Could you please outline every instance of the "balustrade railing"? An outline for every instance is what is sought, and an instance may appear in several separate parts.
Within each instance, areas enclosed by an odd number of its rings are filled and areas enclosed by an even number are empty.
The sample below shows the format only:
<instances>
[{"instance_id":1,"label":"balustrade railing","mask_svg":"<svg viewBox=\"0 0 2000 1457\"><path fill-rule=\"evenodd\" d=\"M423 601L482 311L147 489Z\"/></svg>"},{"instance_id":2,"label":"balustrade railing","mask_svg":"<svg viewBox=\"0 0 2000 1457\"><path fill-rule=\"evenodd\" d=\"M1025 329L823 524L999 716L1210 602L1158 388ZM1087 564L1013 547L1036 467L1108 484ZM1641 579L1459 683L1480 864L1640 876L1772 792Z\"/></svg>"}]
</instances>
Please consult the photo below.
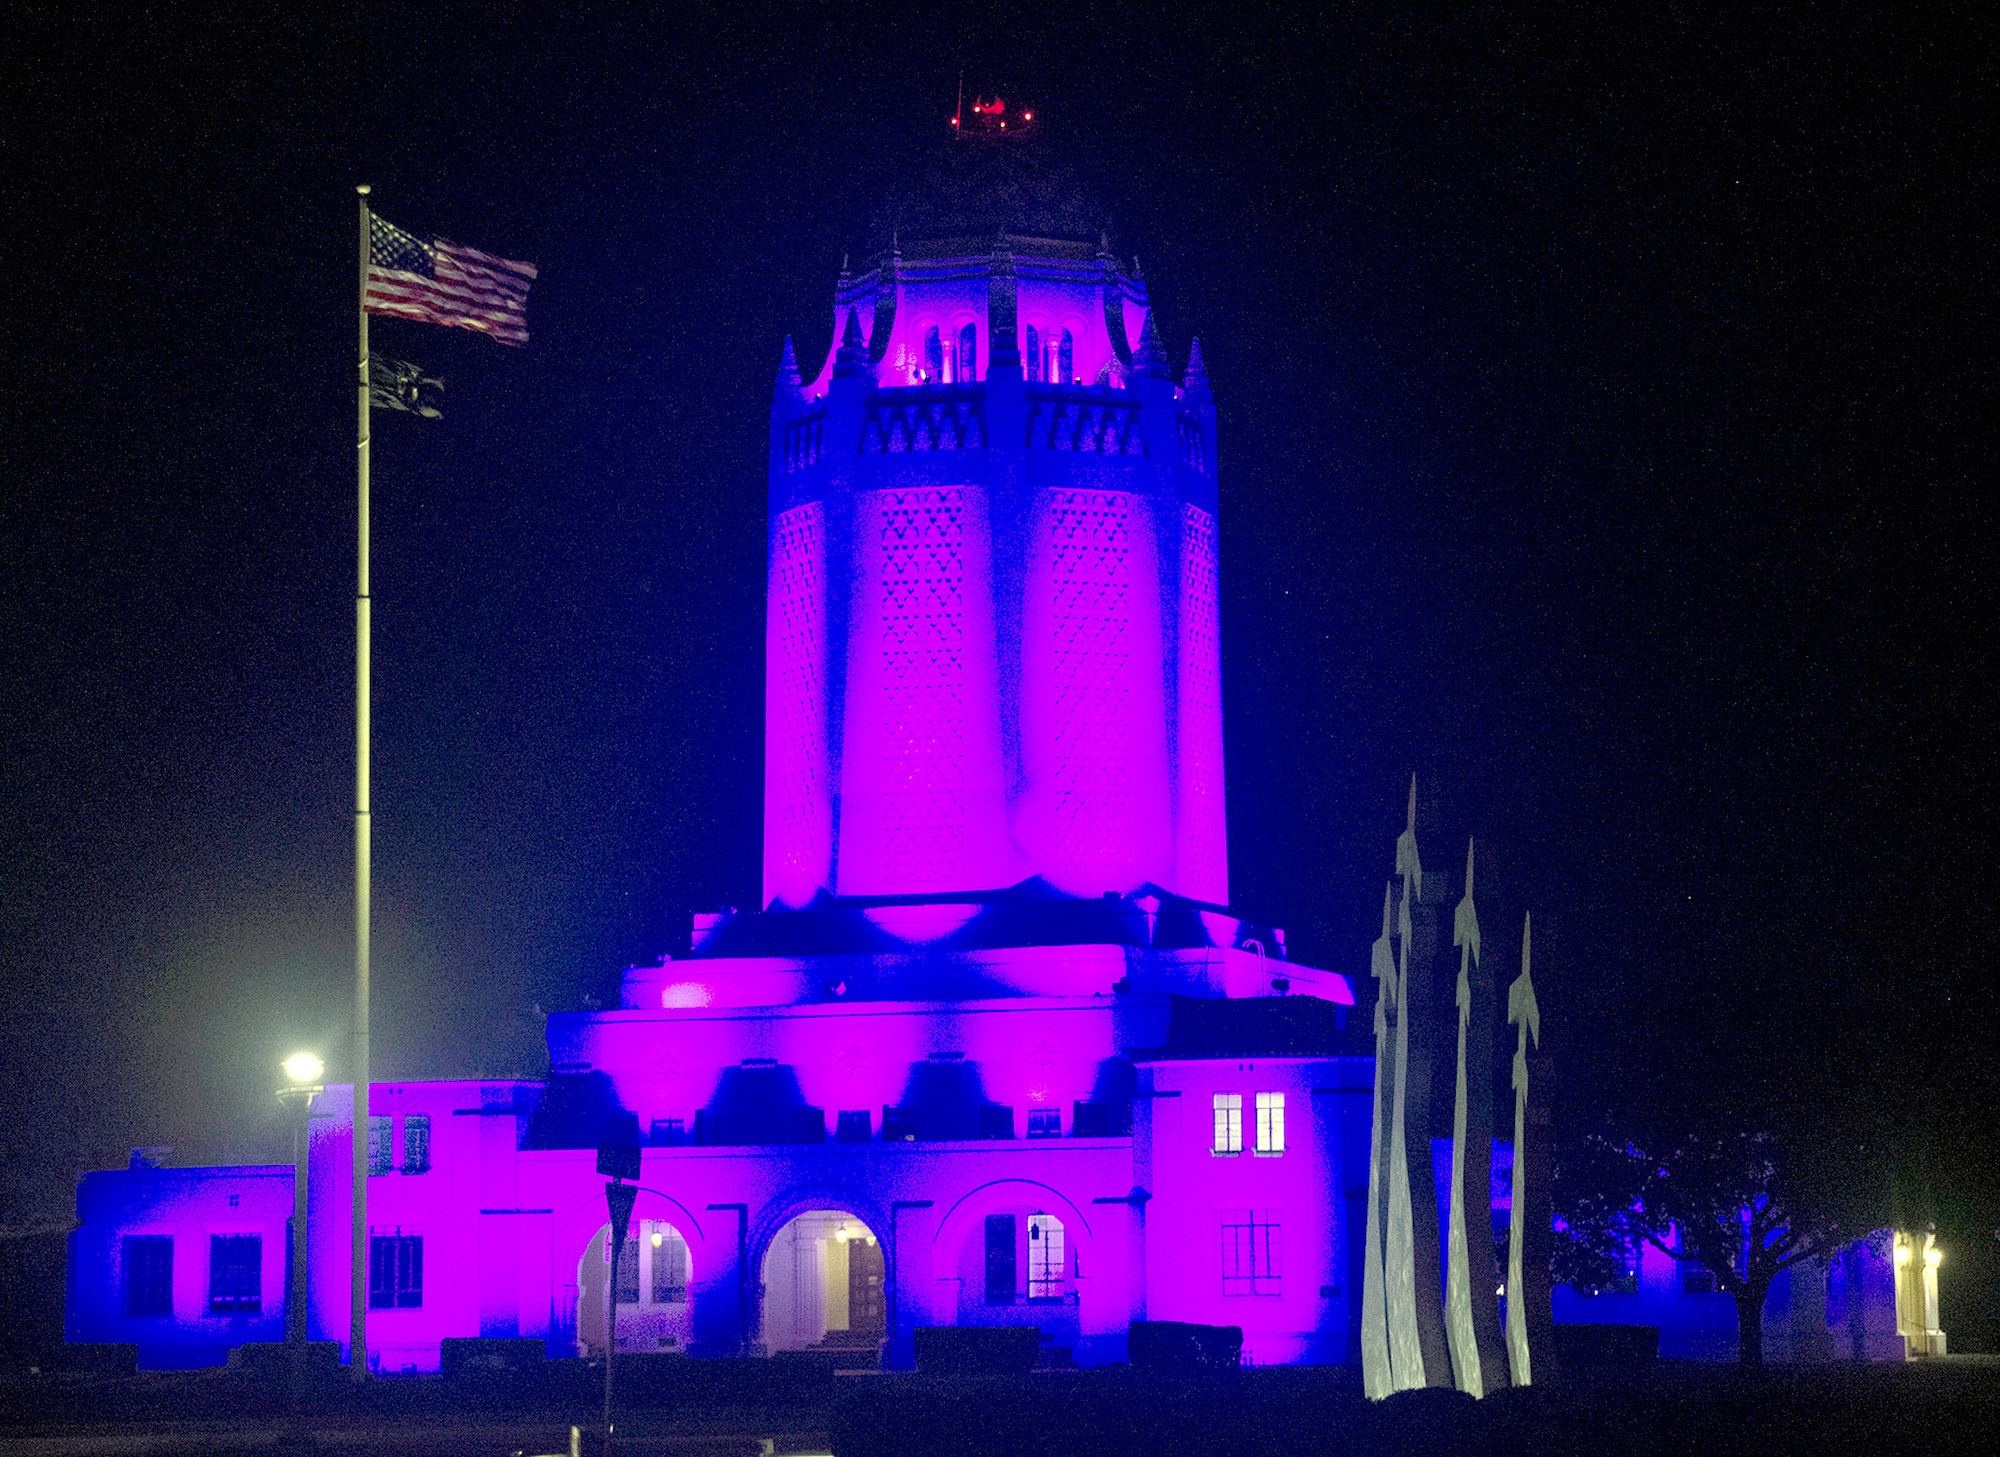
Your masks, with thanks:
<instances>
[{"instance_id":1,"label":"balustrade railing","mask_svg":"<svg viewBox=\"0 0 2000 1457\"><path fill-rule=\"evenodd\" d=\"M786 427L785 440L784 468L788 474L809 467L821 458L824 448L825 408L821 407L796 419Z\"/></svg>"},{"instance_id":2,"label":"balustrade railing","mask_svg":"<svg viewBox=\"0 0 2000 1457\"><path fill-rule=\"evenodd\" d=\"M986 438L983 391L920 388L915 390L882 391L871 397L865 408L860 448L862 454L983 448Z\"/></svg>"},{"instance_id":3,"label":"balustrade railing","mask_svg":"<svg viewBox=\"0 0 2000 1457\"><path fill-rule=\"evenodd\" d=\"M1140 423L1141 405L1126 392L1105 387L1030 387L1027 393L1027 447L1118 455L1145 455L1147 451Z\"/></svg>"}]
</instances>

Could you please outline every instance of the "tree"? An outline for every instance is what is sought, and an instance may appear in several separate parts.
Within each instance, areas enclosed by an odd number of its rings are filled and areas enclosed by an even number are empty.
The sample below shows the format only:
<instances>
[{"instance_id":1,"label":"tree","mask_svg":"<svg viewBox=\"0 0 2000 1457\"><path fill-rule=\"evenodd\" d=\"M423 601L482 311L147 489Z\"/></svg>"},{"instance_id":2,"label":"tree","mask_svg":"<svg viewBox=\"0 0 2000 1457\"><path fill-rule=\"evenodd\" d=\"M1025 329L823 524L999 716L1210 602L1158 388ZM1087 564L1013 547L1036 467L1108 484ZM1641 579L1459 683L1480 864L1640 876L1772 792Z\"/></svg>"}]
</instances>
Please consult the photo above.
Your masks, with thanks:
<instances>
[{"instance_id":1,"label":"tree","mask_svg":"<svg viewBox=\"0 0 2000 1457\"><path fill-rule=\"evenodd\" d=\"M1867 1201L1854 1177L1862 1171L1830 1149L1814 1148L1808 1158L1787 1160L1779 1140L1768 1133L1736 1130L1683 1135L1655 1152L1613 1135L1591 1134L1570 1145L1558 1165L1557 1194L1564 1228L1558 1231L1558 1276L1584 1281L1580 1289L1603 1283L1608 1264L1640 1240L1679 1261L1704 1267L1737 1306L1741 1368L1751 1374L1762 1369L1762 1314L1771 1283L1781 1271L1868 1232Z\"/></svg>"}]
</instances>

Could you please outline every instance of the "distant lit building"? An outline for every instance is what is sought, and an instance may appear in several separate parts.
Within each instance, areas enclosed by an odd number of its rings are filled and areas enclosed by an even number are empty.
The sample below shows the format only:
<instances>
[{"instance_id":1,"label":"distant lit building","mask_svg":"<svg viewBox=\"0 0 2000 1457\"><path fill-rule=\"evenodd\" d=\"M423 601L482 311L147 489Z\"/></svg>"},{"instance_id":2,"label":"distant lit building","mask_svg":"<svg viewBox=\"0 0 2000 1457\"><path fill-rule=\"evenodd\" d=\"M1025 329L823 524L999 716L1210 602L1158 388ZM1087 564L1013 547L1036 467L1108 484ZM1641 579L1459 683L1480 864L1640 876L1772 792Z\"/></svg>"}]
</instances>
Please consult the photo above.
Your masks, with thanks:
<instances>
[{"instance_id":1,"label":"distant lit building","mask_svg":"<svg viewBox=\"0 0 2000 1457\"><path fill-rule=\"evenodd\" d=\"M436 1369L443 1337L545 1337L551 1355L601 1350L612 1292L621 1350L720 1355L817 1347L907 1365L918 1326L1035 1325L1054 1360L1119 1362L1136 1319L1240 1325L1247 1359L1262 1363L1347 1361L1356 1329L1372 1093L1372 1038L1347 976L1293 962L1282 930L1229 911L1219 608L1217 419L1198 345L1175 383L1140 272L1063 214L992 216L945 206L834 291L832 348L808 377L786 343L770 414L763 909L696 915L684 953L626 974L619 1008L551 1016L547 1080L376 1084L370 1096L370 1348L387 1371ZM216 1363L233 1344L282 1336L289 1170L137 1168L85 1177L70 1257L69 1338L137 1342L148 1366ZM348 1336L350 1088L328 1087L310 1132L310 1330L316 1339ZM595 1148L616 1114L636 1117L646 1147L628 1260L613 1277Z\"/></svg>"}]
</instances>

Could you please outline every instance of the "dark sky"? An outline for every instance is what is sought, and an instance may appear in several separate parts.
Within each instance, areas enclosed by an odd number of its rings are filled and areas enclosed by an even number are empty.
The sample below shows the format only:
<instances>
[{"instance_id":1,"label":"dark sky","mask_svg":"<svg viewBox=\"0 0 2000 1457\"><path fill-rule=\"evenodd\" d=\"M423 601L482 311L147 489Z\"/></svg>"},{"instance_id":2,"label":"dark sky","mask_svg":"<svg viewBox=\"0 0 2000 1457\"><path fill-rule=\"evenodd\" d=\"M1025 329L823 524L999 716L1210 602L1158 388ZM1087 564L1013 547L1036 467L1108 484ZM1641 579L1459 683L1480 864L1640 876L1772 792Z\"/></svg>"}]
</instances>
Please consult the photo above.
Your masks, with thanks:
<instances>
[{"instance_id":1,"label":"dark sky","mask_svg":"<svg viewBox=\"0 0 2000 1457\"><path fill-rule=\"evenodd\" d=\"M69 6L13 7L0 103L5 372L0 377L0 991L0 1223L62 1216L74 1174L158 1142L202 1161L276 1155L276 1062L311 1044L341 1073L350 983L355 182L392 221L540 264L525 352L421 325L378 322L375 345L446 377L444 420L376 416L377 1076L537 1073L541 1008L574 1006L683 936L687 911L757 898L766 401L785 332L810 368L828 345L830 284L884 192L934 159L958 79L1037 104L1049 160L1092 180L1121 251L1140 255L1176 366L1198 333L1219 401L1233 887L1242 908L1288 925L1299 957L1363 976L1409 773L1423 777L1427 860L1453 869L1480 835L1489 944L1511 959L1529 905L1550 1036L1584 1105L1686 1082L1923 1111L1954 1177L1998 1145L1993 678L1994 82L1991 7L1692 7L1258 10L1076 5L1010 11L382 6L80 20Z\"/></svg>"}]
</instances>

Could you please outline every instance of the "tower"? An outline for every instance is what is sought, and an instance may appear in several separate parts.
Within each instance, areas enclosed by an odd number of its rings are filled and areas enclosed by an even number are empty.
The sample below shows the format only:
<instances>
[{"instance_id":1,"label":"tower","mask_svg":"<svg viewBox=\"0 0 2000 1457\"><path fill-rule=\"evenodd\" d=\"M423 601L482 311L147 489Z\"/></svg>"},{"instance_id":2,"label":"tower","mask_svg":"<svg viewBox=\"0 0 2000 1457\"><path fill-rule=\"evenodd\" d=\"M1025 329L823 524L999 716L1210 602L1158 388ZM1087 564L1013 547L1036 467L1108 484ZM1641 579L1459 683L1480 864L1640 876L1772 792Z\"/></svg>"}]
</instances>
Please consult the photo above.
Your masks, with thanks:
<instances>
[{"instance_id":1,"label":"tower","mask_svg":"<svg viewBox=\"0 0 2000 1457\"><path fill-rule=\"evenodd\" d=\"M836 287L834 344L816 377L803 381L788 339L770 411L764 905L801 907L822 895L880 897L994 890L1037 878L1065 896L1125 895L1147 884L1211 905L1228 901L1218 618L1214 407L1197 343L1181 386L1173 384L1142 278L1099 241L990 232L900 240Z\"/></svg>"}]
</instances>

